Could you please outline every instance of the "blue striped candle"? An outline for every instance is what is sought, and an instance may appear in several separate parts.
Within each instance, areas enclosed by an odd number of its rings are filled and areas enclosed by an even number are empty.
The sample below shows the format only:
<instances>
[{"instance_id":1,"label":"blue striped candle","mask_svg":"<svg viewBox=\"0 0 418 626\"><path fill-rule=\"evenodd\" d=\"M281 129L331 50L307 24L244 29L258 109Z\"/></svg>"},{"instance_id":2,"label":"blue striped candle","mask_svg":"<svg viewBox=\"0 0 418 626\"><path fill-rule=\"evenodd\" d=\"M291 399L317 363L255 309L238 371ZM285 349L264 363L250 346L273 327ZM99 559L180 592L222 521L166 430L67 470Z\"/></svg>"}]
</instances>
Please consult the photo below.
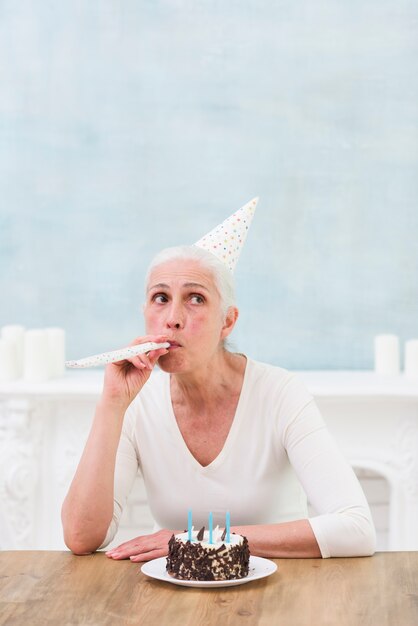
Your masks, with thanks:
<instances>
[{"instance_id":1,"label":"blue striped candle","mask_svg":"<svg viewBox=\"0 0 418 626\"><path fill-rule=\"evenodd\" d=\"M226 542L229 543L230 543L230 513L228 510L226 513Z\"/></svg>"},{"instance_id":2,"label":"blue striped candle","mask_svg":"<svg viewBox=\"0 0 418 626\"><path fill-rule=\"evenodd\" d=\"M213 514L211 511L209 514L209 544L212 544L213 542Z\"/></svg>"},{"instance_id":3,"label":"blue striped candle","mask_svg":"<svg viewBox=\"0 0 418 626\"><path fill-rule=\"evenodd\" d=\"M191 543L192 541L192 510L188 510L188 539Z\"/></svg>"}]
</instances>

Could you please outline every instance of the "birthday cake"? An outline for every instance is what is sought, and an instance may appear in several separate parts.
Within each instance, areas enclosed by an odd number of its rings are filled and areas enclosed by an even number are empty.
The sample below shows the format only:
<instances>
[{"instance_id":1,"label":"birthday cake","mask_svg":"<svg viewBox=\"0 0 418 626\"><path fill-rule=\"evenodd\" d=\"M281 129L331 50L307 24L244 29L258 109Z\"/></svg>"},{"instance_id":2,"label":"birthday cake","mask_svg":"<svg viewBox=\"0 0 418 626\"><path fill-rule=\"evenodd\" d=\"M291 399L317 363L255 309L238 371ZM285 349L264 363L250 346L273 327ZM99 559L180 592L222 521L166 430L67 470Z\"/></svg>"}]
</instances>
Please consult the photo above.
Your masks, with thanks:
<instances>
[{"instance_id":1,"label":"birthday cake","mask_svg":"<svg viewBox=\"0 0 418 626\"><path fill-rule=\"evenodd\" d=\"M169 549L167 560L167 572L173 577L184 580L210 581L239 579L247 576L249 571L249 561L250 553L247 538L231 532L227 542L225 530L221 535L217 527L214 531L211 544L209 534L203 527L198 533L192 532L192 541L190 541L188 532L172 535L168 545Z\"/></svg>"}]
</instances>

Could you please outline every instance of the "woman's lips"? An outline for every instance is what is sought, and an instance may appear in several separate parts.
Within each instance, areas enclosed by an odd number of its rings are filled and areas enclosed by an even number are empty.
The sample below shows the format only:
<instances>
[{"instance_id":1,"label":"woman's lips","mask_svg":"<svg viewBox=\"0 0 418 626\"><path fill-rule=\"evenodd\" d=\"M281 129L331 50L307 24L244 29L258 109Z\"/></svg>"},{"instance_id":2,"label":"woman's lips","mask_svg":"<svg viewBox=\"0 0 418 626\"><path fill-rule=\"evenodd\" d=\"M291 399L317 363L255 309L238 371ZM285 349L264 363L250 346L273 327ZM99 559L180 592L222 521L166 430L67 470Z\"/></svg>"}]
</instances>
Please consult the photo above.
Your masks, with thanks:
<instances>
[{"instance_id":1,"label":"woman's lips","mask_svg":"<svg viewBox=\"0 0 418 626\"><path fill-rule=\"evenodd\" d=\"M179 343L173 341L169 341L170 345L168 349L169 350L176 349L182 347Z\"/></svg>"}]
</instances>

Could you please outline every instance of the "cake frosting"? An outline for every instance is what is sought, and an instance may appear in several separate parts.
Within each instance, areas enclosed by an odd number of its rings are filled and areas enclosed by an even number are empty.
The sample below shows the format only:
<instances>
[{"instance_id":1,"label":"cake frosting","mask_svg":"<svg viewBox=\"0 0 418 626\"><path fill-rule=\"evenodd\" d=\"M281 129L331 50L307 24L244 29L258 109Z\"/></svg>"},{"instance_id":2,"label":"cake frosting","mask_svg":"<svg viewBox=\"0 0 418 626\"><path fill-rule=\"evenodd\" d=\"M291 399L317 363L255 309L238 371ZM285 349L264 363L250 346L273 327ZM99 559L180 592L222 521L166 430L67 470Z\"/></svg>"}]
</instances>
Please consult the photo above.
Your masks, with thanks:
<instances>
[{"instance_id":1,"label":"cake frosting","mask_svg":"<svg viewBox=\"0 0 418 626\"><path fill-rule=\"evenodd\" d=\"M167 560L167 570L170 575L178 579L207 581L216 580L229 580L243 578L248 576L250 551L246 537L233 533L229 537L230 541L226 542L225 531L221 534L217 526L213 533L212 543L209 543L209 532L202 529L198 532L192 531L192 541L190 541L188 532L172 535L168 545L169 549Z\"/></svg>"}]
</instances>

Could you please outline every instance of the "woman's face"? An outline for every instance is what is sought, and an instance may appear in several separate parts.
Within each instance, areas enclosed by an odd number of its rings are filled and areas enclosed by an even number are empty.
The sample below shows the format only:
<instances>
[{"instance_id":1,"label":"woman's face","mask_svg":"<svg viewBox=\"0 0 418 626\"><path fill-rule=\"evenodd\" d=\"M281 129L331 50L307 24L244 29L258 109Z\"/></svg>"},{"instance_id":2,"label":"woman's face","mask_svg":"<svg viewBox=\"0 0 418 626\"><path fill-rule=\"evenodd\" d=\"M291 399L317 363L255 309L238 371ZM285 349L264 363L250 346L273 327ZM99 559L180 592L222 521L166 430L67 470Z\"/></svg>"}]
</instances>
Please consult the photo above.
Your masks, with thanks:
<instances>
[{"instance_id":1,"label":"woman's face","mask_svg":"<svg viewBox=\"0 0 418 626\"><path fill-rule=\"evenodd\" d=\"M168 353L159 359L159 365L165 372L185 372L201 366L213 356L219 348L220 342L232 331L233 324L228 324L222 314L220 296L215 285L212 273L195 260L183 260L175 259L161 264L152 270L147 287L144 315L147 334L160 334L168 336L171 346Z\"/></svg>"}]
</instances>

